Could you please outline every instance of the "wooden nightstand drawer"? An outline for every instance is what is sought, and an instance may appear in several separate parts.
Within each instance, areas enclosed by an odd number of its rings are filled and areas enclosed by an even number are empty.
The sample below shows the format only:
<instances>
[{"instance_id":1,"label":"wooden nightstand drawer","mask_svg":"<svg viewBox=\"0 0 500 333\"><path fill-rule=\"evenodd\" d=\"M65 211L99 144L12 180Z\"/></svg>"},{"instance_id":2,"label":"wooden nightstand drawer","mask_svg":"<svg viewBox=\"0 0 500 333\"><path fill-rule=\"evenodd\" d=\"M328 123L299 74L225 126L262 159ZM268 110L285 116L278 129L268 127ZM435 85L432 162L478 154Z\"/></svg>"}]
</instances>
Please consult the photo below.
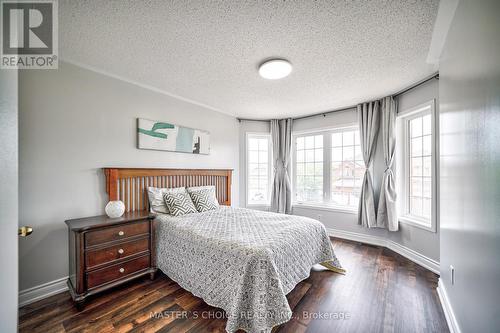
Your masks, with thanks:
<instances>
[{"instance_id":1,"label":"wooden nightstand drawer","mask_svg":"<svg viewBox=\"0 0 500 333\"><path fill-rule=\"evenodd\" d=\"M149 274L153 280L156 270L155 225L154 216L147 211L138 211L136 212L127 212L120 218L110 218L104 215L69 220L65 221L68 226L69 248L69 269L68 288L73 299L81 309L86 298L136 278Z\"/></svg>"},{"instance_id":2,"label":"wooden nightstand drawer","mask_svg":"<svg viewBox=\"0 0 500 333\"><path fill-rule=\"evenodd\" d=\"M112 246L94 250L90 250L86 252L85 257L86 265L86 269L88 270L96 267L116 260L123 259L136 254L150 250L149 249L149 239L148 237L135 240L123 242Z\"/></svg>"},{"instance_id":3,"label":"wooden nightstand drawer","mask_svg":"<svg viewBox=\"0 0 500 333\"><path fill-rule=\"evenodd\" d=\"M94 288L113 281L121 279L133 273L146 269L150 266L150 258L149 254L145 256L130 260L100 269L87 273L87 287L90 289Z\"/></svg>"},{"instance_id":4,"label":"wooden nightstand drawer","mask_svg":"<svg viewBox=\"0 0 500 333\"><path fill-rule=\"evenodd\" d=\"M105 228L101 230L88 232L85 237L85 243L86 247L96 245L126 238L143 234L149 234L149 224L146 220L142 222L139 222L120 225L115 227Z\"/></svg>"}]
</instances>

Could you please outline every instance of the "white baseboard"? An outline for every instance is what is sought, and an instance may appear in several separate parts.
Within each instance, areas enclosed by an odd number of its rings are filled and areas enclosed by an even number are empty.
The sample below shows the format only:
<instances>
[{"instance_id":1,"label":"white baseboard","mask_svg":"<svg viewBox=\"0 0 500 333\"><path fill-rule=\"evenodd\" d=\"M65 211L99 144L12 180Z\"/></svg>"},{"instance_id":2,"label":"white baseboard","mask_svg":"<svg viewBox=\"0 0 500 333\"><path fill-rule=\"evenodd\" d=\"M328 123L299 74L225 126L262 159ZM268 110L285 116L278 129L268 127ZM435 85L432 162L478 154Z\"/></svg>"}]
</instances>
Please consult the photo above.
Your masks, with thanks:
<instances>
[{"instance_id":1,"label":"white baseboard","mask_svg":"<svg viewBox=\"0 0 500 333\"><path fill-rule=\"evenodd\" d=\"M326 228L330 236L339 238L346 239L368 244L387 247L389 249L401 255L427 269L437 274L440 274L439 269L439 262L425 256L411 249L393 241L385 238L376 236L341 230L340 229Z\"/></svg>"},{"instance_id":2,"label":"white baseboard","mask_svg":"<svg viewBox=\"0 0 500 333\"><path fill-rule=\"evenodd\" d=\"M66 280L67 282L68 277L64 277L59 279L30 288L23 290L19 292L19 307L21 307L64 291L68 290Z\"/></svg>"},{"instance_id":3,"label":"white baseboard","mask_svg":"<svg viewBox=\"0 0 500 333\"><path fill-rule=\"evenodd\" d=\"M445 288L442 282L441 277L438 282L438 286L437 291L447 322L450 332L451 333L461 333L461 331L455 316L452 308Z\"/></svg>"},{"instance_id":4,"label":"white baseboard","mask_svg":"<svg viewBox=\"0 0 500 333\"><path fill-rule=\"evenodd\" d=\"M387 243L385 238L359 233L337 229L331 228L327 228L327 233L328 231L329 236L339 238L355 241L368 244L380 246L386 246Z\"/></svg>"},{"instance_id":5,"label":"white baseboard","mask_svg":"<svg viewBox=\"0 0 500 333\"><path fill-rule=\"evenodd\" d=\"M432 259L425 256L414 250L400 244L391 240L387 240L387 247L393 251L401 255L418 264L439 275L440 273L440 263Z\"/></svg>"}]
</instances>

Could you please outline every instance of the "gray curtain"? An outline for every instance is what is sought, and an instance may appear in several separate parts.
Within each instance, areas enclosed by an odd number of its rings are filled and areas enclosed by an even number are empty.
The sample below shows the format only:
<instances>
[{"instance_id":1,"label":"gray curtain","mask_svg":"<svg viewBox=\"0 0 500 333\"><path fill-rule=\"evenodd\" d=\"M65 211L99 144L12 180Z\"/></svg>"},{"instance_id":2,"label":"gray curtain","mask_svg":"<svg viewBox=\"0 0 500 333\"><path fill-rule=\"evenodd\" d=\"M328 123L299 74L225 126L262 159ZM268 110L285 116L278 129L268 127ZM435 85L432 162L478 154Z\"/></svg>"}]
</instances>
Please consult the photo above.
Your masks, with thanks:
<instances>
[{"instance_id":1,"label":"gray curtain","mask_svg":"<svg viewBox=\"0 0 500 333\"><path fill-rule=\"evenodd\" d=\"M358 209L358 224L367 227L376 227L376 218L373 187L372 184L372 178L369 169L372 163L375 152L378 131L379 129L379 101L372 101L374 102L363 103L357 105L361 149L365 165L365 171L362 184Z\"/></svg>"},{"instance_id":2,"label":"gray curtain","mask_svg":"<svg viewBox=\"0 0 500 333\"><path fill-rule=\"evenodd\" d=\"M289 168L291 161L291 145L292 139L291 135L292 131L292 118L287 119L277 120L271 120L272 155L273 155L274 170L271 200L271 210L275 212L290 214L291 212L291 205L292 195Z\"/></svg>"},{"instance_id":3,"label":"gray curtain","mask_svg":"<svg viewBox=\"0 0 500 333\"><path fill-rule=\"evenodd\" d=\"M398 223L396 201L397 197L395 179L392 168L395 156L395 147L396 141L395 126L397 111L397 107L396 103L392 97L386 97L381 100L382 125L382 142L384 155L384 159L386 168L384 172L380 192L377 215L377 226L386 228L391 231L398 231Z\"/></svg>"}]
</instances>

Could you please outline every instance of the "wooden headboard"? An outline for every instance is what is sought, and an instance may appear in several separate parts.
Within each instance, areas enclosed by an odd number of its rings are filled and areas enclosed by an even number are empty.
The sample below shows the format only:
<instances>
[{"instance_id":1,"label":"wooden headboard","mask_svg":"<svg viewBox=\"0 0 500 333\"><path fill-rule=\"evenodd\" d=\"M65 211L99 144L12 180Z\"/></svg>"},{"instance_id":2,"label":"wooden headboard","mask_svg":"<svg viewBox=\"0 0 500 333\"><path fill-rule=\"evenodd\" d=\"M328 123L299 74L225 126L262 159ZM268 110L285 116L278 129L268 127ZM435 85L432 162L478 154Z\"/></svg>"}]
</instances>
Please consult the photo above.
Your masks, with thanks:
<instances>
[{"instance_id":1,"label":"wooden headboard","mask_svg":"<svg viewBox=\"0 0 500 333\"><path fill-rule=\"evenodd\" d=\"M216 195L220 204L230 206L231 204L231 189L232 169L166 169L144 168L104 168L104 172L106 177L106 191L109 196L109 200L120 200L124 202L126 208L126 212L135 211L147 210L149 204L147 194L147 188L150 186L163 188L214 185L216 189Z\"/></svg>"}]
</instances>

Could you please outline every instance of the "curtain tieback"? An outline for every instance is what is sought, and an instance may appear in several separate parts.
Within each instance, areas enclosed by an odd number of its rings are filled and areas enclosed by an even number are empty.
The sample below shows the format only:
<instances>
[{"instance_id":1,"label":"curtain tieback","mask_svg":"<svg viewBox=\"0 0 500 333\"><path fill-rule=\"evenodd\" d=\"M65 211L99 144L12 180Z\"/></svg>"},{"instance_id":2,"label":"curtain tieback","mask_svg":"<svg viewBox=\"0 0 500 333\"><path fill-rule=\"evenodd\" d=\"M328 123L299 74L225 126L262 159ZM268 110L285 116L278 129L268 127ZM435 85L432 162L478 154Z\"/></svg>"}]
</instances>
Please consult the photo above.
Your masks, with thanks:
<instances>
[{"instance_id":1,"label":"curtain tieback","mask_svg":"<svg viewBox=\"0 0 500 333\"><path fill-rule=\"evenodd\" d=\"M274 170L275 172L282 171L287 172L287 167L284 162L277 162L275 166L274 165Z\"/></svg>"}]
</instances>

